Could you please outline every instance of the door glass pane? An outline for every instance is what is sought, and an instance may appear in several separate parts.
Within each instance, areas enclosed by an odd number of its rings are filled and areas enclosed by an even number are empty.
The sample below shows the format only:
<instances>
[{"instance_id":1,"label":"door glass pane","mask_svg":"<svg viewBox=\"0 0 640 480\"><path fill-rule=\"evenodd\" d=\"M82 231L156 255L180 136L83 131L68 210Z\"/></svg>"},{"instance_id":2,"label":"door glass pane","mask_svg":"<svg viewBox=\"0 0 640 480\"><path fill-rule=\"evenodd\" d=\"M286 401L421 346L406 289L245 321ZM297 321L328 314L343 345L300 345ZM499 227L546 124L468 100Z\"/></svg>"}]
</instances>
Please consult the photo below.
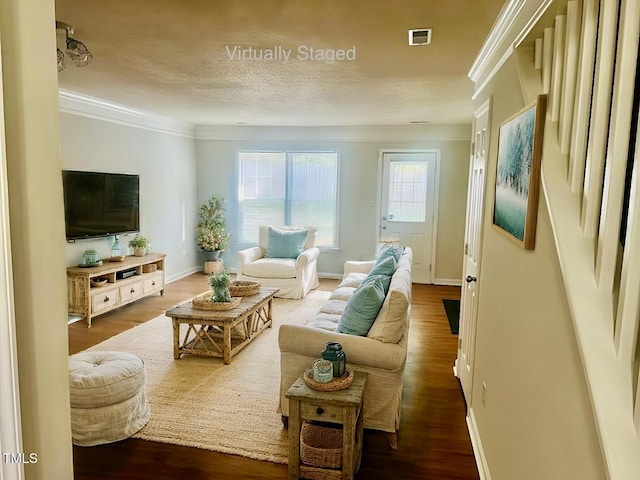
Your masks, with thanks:
<instances>
[{"instance_id":1,"label":"door glass pane","mask_svg":"<svg viewBox=\"0 0 640 480\"><path fill-rule=\"evenodd\" d=\"M426 217L427 180L428 166L427 162L411 161L391 161L389 164L389 186L388 221L407 222L424 222Z\"/></svg>"},{"instance_id":2,"label":"door glass pane","mask_svg":"<svg viewBox=\"0 0 640 480\"><path fill-rule=\"evenodd\" d=\"M238 204L240 219L240 241L258 243L259 226L267 224L272 225L283 225L285 216L285 188L286 184L285 167L285 152L243 152L239 153L240 167L238 199Z\"/></svg>"}]
</instances>

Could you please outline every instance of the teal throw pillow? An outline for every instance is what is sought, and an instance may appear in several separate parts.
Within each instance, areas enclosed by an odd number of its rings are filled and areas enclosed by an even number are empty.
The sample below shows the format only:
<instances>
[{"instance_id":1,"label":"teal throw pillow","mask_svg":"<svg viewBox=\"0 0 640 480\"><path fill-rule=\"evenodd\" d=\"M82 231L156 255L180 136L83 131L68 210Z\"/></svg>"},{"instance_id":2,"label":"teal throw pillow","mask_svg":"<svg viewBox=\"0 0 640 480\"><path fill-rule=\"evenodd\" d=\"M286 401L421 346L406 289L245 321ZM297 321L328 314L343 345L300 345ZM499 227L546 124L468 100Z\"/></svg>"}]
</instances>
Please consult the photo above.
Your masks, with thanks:
<instances>
[{"instance_id":1,"label":"teal throw pillow","mask_svg":"<svg viewBox=\"0 0 640 480\"><path fill-rule=\"evenodd\" d=\"M376 276L362 283L354 292L348 301L346 305L337 327L337 332L354 335L366 336L374 322L385 299L385 295L382 283L381 276Z\"/></svg>"},{"instance_id":2,"label":"teal throw pillow","mask_svg":"<svg viewBox=\"0 0 640 480\"><path fill-rule=\"evenodd\" d=\"M405 247L395 247L391 244L384 244L380 249L378 256L378 260L385 258L389 256L393 256L398 263Z\"/></svg>"},{"instance_id":3,"label":"teal throw pillow","mask_svg":"<svg viewBox=\"0 0 640 480\"><path fill-rule=\"evenodd\" d=\"M389 255L378 259L371 270L362 282L363 284L372 278L381 277L384 293L387 294L390 286L391 278L397 267L397 263L393 255Z\"/></svg>"},{"instance_id":4,"label":"teal throw pillow","mask_svg":"<svg viewBox=\"0 0 640 480\"><path fill-rule=\"evenodd\" d=\"M268 233L268 242L266 256L273 258L297 258L304 250L304 246L307 236L307 230L280 230L269 226Z\"/></svg>"},{"instance_id":5,"label":"teal throw pillow","mask_svg":"<svg viewBox=\"0 0 640 480\"><path fill-rule=\"evenodd\" d=\"M395 271L397 267L397 262L394 256L390 255L378 259L371 270L368 274L368 276L381 275L386 275L391 276Z\"/></svg>"}]
</instances>

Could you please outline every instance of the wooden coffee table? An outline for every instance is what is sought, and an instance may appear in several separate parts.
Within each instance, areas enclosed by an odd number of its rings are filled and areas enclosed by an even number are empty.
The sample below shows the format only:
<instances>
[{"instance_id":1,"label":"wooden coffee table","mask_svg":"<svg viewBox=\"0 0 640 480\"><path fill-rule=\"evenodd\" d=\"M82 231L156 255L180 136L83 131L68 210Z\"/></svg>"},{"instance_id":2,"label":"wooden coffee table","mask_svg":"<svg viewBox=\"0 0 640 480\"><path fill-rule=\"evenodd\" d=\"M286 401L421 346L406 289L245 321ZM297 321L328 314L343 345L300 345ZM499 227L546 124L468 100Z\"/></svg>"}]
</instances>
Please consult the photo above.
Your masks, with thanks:
<instances>
[{"instance_id":1,"label":"wooden coffee table","mask_svg":"<svg viewBox=\"0 0 640 480\"><path fill-rule=\"evenodd\" d=\"M194 309L190 300L166 311L166 315L172 318L173 330L173 342L174 358L179 359L182 354L190 354L217 357L222 357L227 365L231 363L231 358L249 343L265 329L272 327L272 305L274 294L279 290L272 288L261 288L260 292L254 295L243 297L239 306L231 310L223 311L215 311ZM181 343L180 324L186 324L187 328Z\"/></svg>"}]
</instances>

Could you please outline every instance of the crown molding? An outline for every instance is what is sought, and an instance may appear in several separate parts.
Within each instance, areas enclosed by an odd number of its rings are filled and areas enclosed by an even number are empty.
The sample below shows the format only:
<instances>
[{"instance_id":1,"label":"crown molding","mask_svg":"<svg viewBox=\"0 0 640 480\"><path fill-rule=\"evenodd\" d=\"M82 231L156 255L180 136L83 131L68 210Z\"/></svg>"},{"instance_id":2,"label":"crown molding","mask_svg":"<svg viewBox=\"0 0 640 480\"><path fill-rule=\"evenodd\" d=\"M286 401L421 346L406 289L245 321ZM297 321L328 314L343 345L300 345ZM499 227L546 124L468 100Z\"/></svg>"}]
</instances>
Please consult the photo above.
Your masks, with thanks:
<instances>
[{"instance_id":1,"label":"crown molding","mask_svg":"<svg viewBox=\"0 0 640 480\"><path fill-rule=\"evenodd\" d=\"M427 141L469 141L471 137L471 124L429 124L423 125L358 126L322 127L268 126L197 126L195 130L195 138L199 140L269 142L378 142L402 142L423 143Z\"/></svg>"},{"instance_id":2,"label":"crown molding","mask_svg":"<svg viewBox=\"0 0 640 480\"><path fill-rule=\"evenodd\" d=\"M59 111L65 113L104 121L136 128L140 128L161 133L194 139L194 125L186 122L176 121L172 119L116 104L94 97L63 89L59 89Z\"/></svg>"},{"instance_id":3,"label":"crown molding","mask_svg":"<svg viewBox=\"0 0 640 480\"><path fill-rule=\"evenodd\" d=\"M485 87L531 30L554 0L508 0L498 16L487 38L481 48L468 74L469 78L474 82L476 86L473 98L477 97L479 92Z\"/></svg>"}]
</instances>

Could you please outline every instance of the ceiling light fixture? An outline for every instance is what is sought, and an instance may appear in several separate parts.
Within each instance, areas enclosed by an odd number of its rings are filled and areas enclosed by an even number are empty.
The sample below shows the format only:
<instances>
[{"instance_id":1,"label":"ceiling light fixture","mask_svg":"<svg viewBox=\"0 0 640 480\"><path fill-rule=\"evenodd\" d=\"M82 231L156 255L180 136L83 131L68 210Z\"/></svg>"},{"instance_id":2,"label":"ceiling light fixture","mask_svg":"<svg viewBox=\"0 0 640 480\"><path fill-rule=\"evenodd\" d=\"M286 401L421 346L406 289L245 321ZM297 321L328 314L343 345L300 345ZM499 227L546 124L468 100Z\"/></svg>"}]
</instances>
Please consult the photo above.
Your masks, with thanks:
<instances>
[{"instance_id":1,"label":"ceiling light fixture","mask_svg":"<svg viewBox=\"0 0 640 480\"><path fill-rule=\"evenodd\" d=\"M83 67L87 65L93 57L91 53L85 45L85 44L71 37L74 33L74 27L62 22L56 21L56 30L60 29L65 31L66 47L66 53L67 55L77 67ZM57 67L59 72L65 68L64 55L58 47L57 52Z\"/></svg>"}]
</instances>

